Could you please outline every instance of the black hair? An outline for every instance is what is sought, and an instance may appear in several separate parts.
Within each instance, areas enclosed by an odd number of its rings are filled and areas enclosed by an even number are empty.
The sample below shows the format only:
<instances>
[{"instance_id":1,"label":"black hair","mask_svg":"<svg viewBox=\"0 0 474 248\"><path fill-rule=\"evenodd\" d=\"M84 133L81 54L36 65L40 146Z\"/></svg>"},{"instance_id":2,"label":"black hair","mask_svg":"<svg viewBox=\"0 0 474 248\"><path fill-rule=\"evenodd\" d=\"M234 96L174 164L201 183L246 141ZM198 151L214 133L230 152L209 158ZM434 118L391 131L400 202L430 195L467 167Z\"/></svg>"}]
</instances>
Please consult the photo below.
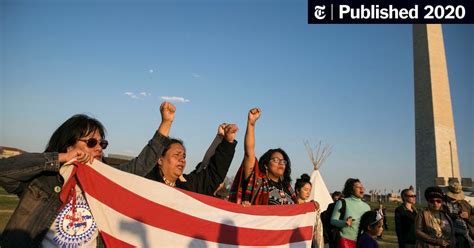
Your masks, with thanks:
<instances>
[{"instance_id":1,"label":"black hair","mask_svg":"<svg viewBox=\"0 0 474 248\"><path fill-rule=\"evenodd\" d=\"M427 187L424 193L425 197L425 199L429 201L431 199L437 198L442 199L444 199L444 194L441 188L437 186Z\"/></svg>"},{"instance_id":2,"label":"black hair","mask_svg":"<svg viewBox=\"0 0 474 248\"><path fill-rule=\"evenodd\" d=\"M354 191L353 186L354 188L355 183L360 183L360 180L358 179L350 178L346 180L342 193L345 198L351 197L350 196L354 195Z\"/></svg>"},{"instance_id":3,"label":"black hair","mask_svg":"<svg viewBox=\"0 0 474 248\"><path fill-rule=\"evenodd\" d=\"M81 138L89 135L94 132L98 131L102 139L106 138L105 137L105 129L101 122L94 118L88 116L84 114L78 114L71 117L55 130L50 139L46 147L45 152L54 152L63 153L67 152L67 148L75 144L77 140Z\"/></svg>"},{"instance_id":4,"label":"black hair","mask_svg":"<svg viewBox=\"0 0 474 248\"><path fill-rule=\"evenodd\" d=\"M341 197L342 195L343 194L339 191L334 191L331 195L332 198L337 197Z\"/></svg>"},{"instance_id":5,"label":"black hair","mask_svg":"<svg viewBox=\"0 0 474 248\"><path fill-rule=\"evenodd\" d=\"M312 185L310 181L310 176L307 174L302 174L301 177L296 180L295 186L295 190L298 195L300 190L300 189L304 187L307 184L309 184L311 187Z\"/></svg>"},{"instance_id":6,"label":"black hair","mask_svg":"<svg viewBox=\"0 0 474 248\"><path fill-rule=\"evenodd\" d=\"M274 153L278 152L282 154L284 159L288 162L287 163L285 167L284 175L283 176L283 180L282 180L284 184L291 185L291 163L289 157L285 151L280 148L275 148L277 149L271 149L266 152L260 157L259 162L259 170L265 174L267 172L267 168L269 165L271 157Z\"/></svg>"},{"instance_id":7,"label":"black hair","mask_svg":"<svg viewBox=\"0 0 474 248\"><path fill-rule=\"evenodd\" d=\"M175 143L182 145L185 150L184 142L182 140L174 138L171 138L169 143L165 146L163 151L161 155L162 157L165 156L166 152L168 151L172 144L177 144Z\"/></svg>"},{"instance_id":8,"label":"black hair","mask_svg":"<svg viewBox=\"0 0 474 248\"><path fill-rule=\"evenodd\" d=\"M374 228L375 228L380 220L384 220L383 219L382 217L379 221L375 221L377 220L377 212L372 210L366 212L361 216L360 223L358 229L357 240L359 240L360 236L364 233L369 231L369 227Z\"/></svg>"}]
</instances>

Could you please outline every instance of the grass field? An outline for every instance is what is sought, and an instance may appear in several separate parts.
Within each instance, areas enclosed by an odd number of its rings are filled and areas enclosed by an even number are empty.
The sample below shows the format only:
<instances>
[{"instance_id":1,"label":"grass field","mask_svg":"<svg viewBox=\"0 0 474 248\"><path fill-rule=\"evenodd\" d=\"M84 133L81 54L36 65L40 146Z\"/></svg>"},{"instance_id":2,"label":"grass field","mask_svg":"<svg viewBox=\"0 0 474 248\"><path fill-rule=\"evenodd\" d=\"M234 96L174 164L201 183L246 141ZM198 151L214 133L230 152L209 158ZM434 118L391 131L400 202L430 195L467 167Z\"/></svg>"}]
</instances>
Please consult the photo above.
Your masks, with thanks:
<instances>
[{"instance_id":1,"label":"grass field","mask_svg":"<svg viewBox=\"0 0 474 248\"><path fill-rule=\"evenodd\" d=\"M18 203L18 199L16 195L12 195L5 192L3 188L0 188L0 233L2 232L14 209Z\"/></svg>"},{"instance_id":2,"label":"grass field","mask_svg":"<svg viewBox=\"0 0 474 248\"><path fill-rule=\"evenodd\" d=\"M397 239L395 231L394 211L398 204L392 203L387 203L383 205L386 209L387 221L388 226L388 230L384 230L383 237L383 239L378 241L380 247L389 248L394 248L398 247ZM369 205L370 205L372 209L379 208L378 203L370 203L369 201Z\"/></svg>"},{"instance_id":3,"label":"grass field","mask_svg":"<svg viewBox=\"0 0 474 248\"><path fill-rule=\"evenodd\" d=\"M394 215L394 209L396 208L397 204L392 203L388 203L384 206L387 208L387 214L388 230L385 230L383 236L383 240L379 241L380 247L387 248L393 248L398 247L397 240L395 232ZM18 203L18 198L14 195L9 194L0 187L0 233L2 232L7 222L13 211ZM372 209L379 207L377 203L369 203Z\"/></svg>"}]
</instances>

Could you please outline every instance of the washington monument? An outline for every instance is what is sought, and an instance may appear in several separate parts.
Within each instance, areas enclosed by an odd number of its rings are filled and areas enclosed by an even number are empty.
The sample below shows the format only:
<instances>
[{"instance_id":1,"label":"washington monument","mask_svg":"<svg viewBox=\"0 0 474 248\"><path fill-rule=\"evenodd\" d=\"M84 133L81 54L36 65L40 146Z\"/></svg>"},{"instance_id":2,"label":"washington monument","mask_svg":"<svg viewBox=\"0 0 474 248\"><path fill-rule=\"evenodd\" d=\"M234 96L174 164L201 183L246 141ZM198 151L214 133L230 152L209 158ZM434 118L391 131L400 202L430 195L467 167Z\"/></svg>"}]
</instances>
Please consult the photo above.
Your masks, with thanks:
<instances>
[{"instance_id":1,"label":"washington monument","mask_svg":"<svg viewBox=\"0 0 474 248\"><path fill-rule=\"evenodd\" d=\"M450 178L457 178L460 182L460 174L456 139L451 100L450 90L443 37L442 28L440 24L415 24L413 28L414 70L415 98L416 172L416 184L419 193L423 194L426 188L435 185L435 181L439 184L445 185Z\"/></svg>"}]
</instances>

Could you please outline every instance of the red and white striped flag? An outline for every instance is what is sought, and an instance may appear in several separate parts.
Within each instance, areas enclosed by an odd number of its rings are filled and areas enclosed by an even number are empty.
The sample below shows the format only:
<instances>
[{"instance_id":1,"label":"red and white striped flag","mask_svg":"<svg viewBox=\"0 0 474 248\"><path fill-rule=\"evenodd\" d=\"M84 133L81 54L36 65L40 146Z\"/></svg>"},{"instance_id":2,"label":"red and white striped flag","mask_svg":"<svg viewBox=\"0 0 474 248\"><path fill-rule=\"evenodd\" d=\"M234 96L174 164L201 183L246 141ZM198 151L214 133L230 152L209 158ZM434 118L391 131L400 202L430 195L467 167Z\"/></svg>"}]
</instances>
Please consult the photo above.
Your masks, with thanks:
<instances>
[{"instance_id":1,"label":"red and white striped flag","mask_svg":"<svg viewBox=\"0 0 474 248\"><path fill-rule=\"evenodd\" d=\"M278 247L310 247L311 243L313 226L316 215L313 203L285 206L259 206L245 207L215 198L174 188L151 180L118 170L96 160L90 165L77 164L77 178L85 195L100 232L105 241L107 247L237 247L269 246Z\"/></svg>"}]
</instances>

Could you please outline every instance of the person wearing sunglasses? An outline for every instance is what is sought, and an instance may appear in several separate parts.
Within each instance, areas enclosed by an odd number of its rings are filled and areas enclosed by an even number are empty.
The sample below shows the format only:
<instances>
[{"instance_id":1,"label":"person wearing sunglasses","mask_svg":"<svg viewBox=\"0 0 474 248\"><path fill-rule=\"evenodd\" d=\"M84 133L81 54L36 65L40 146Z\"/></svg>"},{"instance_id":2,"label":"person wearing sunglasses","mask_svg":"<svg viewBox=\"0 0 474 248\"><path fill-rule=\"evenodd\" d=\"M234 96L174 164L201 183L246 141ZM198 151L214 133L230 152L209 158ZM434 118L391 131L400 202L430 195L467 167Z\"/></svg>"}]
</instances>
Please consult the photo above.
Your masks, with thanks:
<instances>
[{"instance_id":1,"label":"person wearing sunglasses","mask_svg":"<svg viewBox=\"0 0 474 248\"><path fill-rule=\"evenodd\" d=\"M103 242L100 236L86 200L79 186L71 188L72 196L62 202L60 196L64 181L60 173L61 166L67 162L73 160L84 163L90 162L94 159L103 160L103 150L107 148L108 143L105 139L105 129L101 122L86 115L80 114L73 116L67 120L54 131L47 145L44 153L26 153L5 159L0 159L0 184L7 192L17 194L21 200L18 205L5 228L0 241L0 247L90 247L103 246ZM171 103L164 102L160 107L162 122L152 138L145 146L137 157L126 163L115 167L121 170L141 176L144 176L151 171L163 150L170 142L168 136L174 116L175 108Z\"/></svg>"},{"instance_id":2,"label":"person wearing sunglasses","mask_svg":"<svg viewBox=\"0 0 474 248\"><path fill-rule=\"evenodd\" d=\"M416 218L418 212L414 205L416 202L416 197L415 192L411 189L403 189L401 193L402 204L395 209L395 224L399 247L402 248L414 248L416 244L415 226L415 222Z\"/></svg>"},{"instance_id":3,"label":"person wearing sunglasses","mask_svg":"<svg viewBox=\"0 0 474 248\"><path fill-rule=\"evenodd\" d=\"M446 247L455 248L455 238L452 220L443 209L443 202L444 194L440 187L428 187L425 191L425 197L428 203L427 207L419 213L416 219L416 227L417 247L429 248L436 247Z\"/></svg>"},{"instance_id":4,"label":"person wearing sunglasses","mask_svg":"<svg viewBox=\"0 0 474 248\"><path fill-rule=\"evenodd\" d=\"M285 151L280 148L271 149L266 152L257 160L255 153L255 125L261 114L260 108L252 108L248 114L247 127L244 142L244 159L236 175L231 188L230 197L230 201L246 206L255 205L271 205L294 204L297 202L296 195L291 186L291 163L289 158Z\"/></svg>"}]
</instances>

